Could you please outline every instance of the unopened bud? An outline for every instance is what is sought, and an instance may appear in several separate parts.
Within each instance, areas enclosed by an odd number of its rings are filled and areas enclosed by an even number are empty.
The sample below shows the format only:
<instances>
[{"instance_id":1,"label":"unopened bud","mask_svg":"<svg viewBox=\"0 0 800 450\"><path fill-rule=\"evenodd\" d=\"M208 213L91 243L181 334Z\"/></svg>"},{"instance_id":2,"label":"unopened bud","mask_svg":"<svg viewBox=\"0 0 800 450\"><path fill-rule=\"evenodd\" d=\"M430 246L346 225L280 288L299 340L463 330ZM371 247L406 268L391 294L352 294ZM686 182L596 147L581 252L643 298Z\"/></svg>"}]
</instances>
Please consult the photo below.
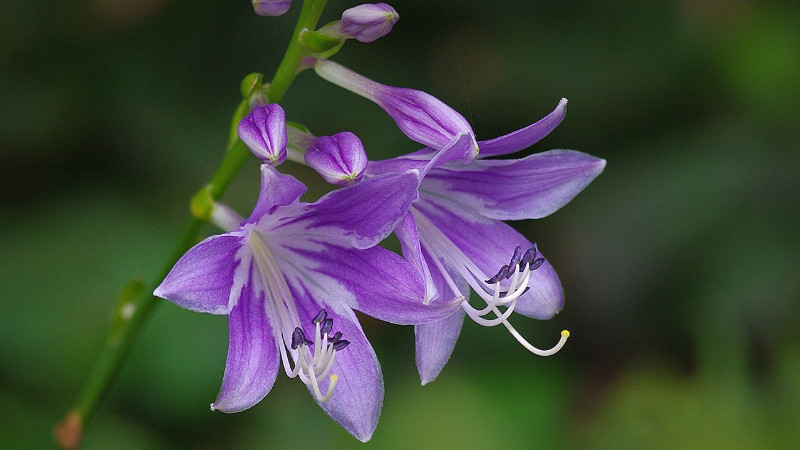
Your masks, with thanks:
<instances>
[{"instance_id":1,"label":"unopened bud","mask_svg":"<svg viewBox=\"0 0 800 450\"><path fill-rule=\"evenodd\" d=\"M399 15L394 8L387 4L383 3L376 4L364 4L345 10L339 23L338 28L342 35L355 39L361 42L371 42L388 34L394 25L399 19Z\"/></svg>"},{"instance_id":2,"label":"unopened bud","mask_svg":"<svg viewBox=\"0 0 800 450\"><path fill-rule=\"evenodd\" d=\"M285 114L282 108L278 104L272 103L262 106L256 107L240 121L237 129L238 135L254 155L273 167L282 163L286 158L287 136Z\"/></svg>"},{"instance_id":3,"label":"unopened bud","mask_svg":"<svg viewBox=\"0 0 800 450\"><path fill-rule=\"evenodd\" d=\"M367 156L362 143L355 134L348 132L343 132L330 136L325 136L317 138L312 141L305 154L305 162L320 174L326 182L343 186L356 183L360 180L367 164Z\"/></svg>"}]
</instances>

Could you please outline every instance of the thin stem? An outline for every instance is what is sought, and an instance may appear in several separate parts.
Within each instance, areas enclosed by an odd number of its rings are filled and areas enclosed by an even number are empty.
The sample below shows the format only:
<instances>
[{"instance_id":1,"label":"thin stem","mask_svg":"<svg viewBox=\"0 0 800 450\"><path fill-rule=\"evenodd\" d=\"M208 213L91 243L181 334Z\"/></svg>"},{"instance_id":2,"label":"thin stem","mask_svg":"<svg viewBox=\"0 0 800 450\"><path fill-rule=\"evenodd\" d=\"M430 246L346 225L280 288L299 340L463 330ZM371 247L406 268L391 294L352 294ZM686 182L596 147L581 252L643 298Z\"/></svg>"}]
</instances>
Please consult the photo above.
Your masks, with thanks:
<instances>
[{"instance_id":1,"label":"thin stem","mask_svg":"<svg viewBox=\"0 0 800 450\"><path fill-rule=\"evenodd\" d=\"M304 29L314 30L328 0L308 0L303 3L303 6L292 36L291 41L287 49L272 81L269 86L267 94L270 102L279 102L283 97L297 74L297 70L301 59L309 54L308 49L300 43L299 38L300 33Z\"/></svg>"},{"instance_id":2,"label":"thin stem","mask_svg":"<svg viewBox=\"0 0 800 450\"><path fill-rule=\"evenodd\" d=\"M114 325L76 401L64 420L55 427L55 439L61 447L71 448L79 446L85 423L89 420L120 370L132 346L155 307L161 300L151 294L181 256L190 248L199 241L202 228L207 221L196 217L191 217L186 224L156 283L149 286L134 300L119 299L125 306L115 308ZM300 43L298 37L302 28L315 29L327 0L305 0L289 45L270 85L268 95L271 102L280 102L295 77L301 59L308 54L308 50ZM249 156L249 151L236 134L236 125L249 110L247 102L242 101L232 116L230 137L223 159L206 187L214 200L220 198Z\"/></svg>"}]
</instances>

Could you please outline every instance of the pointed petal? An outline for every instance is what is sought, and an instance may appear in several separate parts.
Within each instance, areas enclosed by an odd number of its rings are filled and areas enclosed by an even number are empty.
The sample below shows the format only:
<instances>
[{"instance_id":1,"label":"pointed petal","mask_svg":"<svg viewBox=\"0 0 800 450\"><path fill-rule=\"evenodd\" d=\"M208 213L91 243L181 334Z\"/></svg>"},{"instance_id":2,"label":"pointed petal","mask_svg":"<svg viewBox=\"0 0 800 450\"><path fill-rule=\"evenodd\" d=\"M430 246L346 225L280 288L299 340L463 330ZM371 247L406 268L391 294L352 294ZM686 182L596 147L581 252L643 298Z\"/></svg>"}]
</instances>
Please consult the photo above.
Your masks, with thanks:
<instances>
[{"instance_id":1,"label":"pointed petal","mask_svg":"<svg viewBox=\"0 0 800 450\"><path fill-rule=\"evenodd\" d=\"M423 213L435 225L471 260L489 277L510 260L516 246L520 246L524 250L531 247L532 243L510 226L500 221L485 218L463 206L439 200L435 201L426 197L415 204L415 208ZM564 297L561 283L549 262L545 261L541 267L533 272L529 285L531 289L525 294L519 297L515 311L527 316L542 319L550 318L562 309Z\"/></svg>"},{"instance_id":2,"label":"pointed petal","mask_svg":"<svg viewBox=\"0 0 800 450\"><path fill-rule=\"evenodd\" d=\"M181 307L194 311L216 314L227 314L235 303L234 292L236 285L240 288L247 274L239 275L243 247L246 242L247 231L237 230L226 234L212 236L197 244L182 256L154 292L155 296L167 299Z\"/></svg>"},{"instance_id":3,"label":"pointed petal","mask_svg":"<svg viewBox=\"0 0 800 450\"><path fill-rule=\"evenodd\" d=\"M577 151L553 150L514 160L477 160L468 165L452 164L430 171L420 187L421 191L434 192L475 209L487 217L502 220L516 220L545 217L565 205L590 183L605 168L605 161Z\"/></svg>"},{"instance_id":4,"label":"pointed petal","mask_svg":"<svg viewBox=\"0 0 800 450\"><path fill-rule=\"evenodd\" d=\"M272 214L277 207L289 205L298 201L301 196L305 193L306 189L305 185L293 176L280 173L274 168L266 164L261 164L261 174L262 178L260 194L254 209L247 221L248 223L252 223L256 222L265 215Z\"/></svg>"},{"instance_id":5,"label":"pointed petal","mask_svg":"<svg viewBox=\"0 0 800 450\"><path fill-rule=\"evenodd\" d=\"M460 307L455 314L435 322L415 326L416 363L422 386L435 379L449 360L458 339L463 324L465 313ZM451 297L452 293L439 272L434 269L433 276L434 282L441 293L442 297ZM460 291L464 293L469 293L469 286L461 277L453 277Z\"/></svg>"},{"instance_id":6,"label":"pointed petal","mask_svg":"<svg viewBox=\"0 0 800 450\"><path fill-rule=\"evenodd\" d=\"M217 399L211 406L211 410L218 410L229 413L238 412L252 407L264 398L273 386L279 369L280 355L266 311L264 293L263 289L258 289L251 278L242 289L239 301L229 314L229 346L226 366L221 389ZM251 264L251 274L253 269Z\"/></svg>"},{"instance_id":7,"label":"pointed petal","mask_svg":"<svg viewBox=\"0 0 800 450\"><path fill-rule=\"evenodd\" d=\"M324 196L316 202L305 207L305 211L292 220L281 224L281 233L306 235L319 240L323 238L332 243L359 248L368 248L376 245L389 235L408 210L409 206L417 197L417 176L414 172L376 177L353 186L336 190Z\"/></svg>"},{"instance_id":8,"label":"pointed petal","mask_svg":"<svg viewBox=\"0 0 800 450\"><path fill-rule=\"evenodd\" d=\"M280 261L291 261L291 266L283 264L282 269L291 284L304 283L313 297L352 308L384 321L399 324L415 324L431 322L451 315L459 306L452 302L433 302L428 305L423 304L424 292L423 282L408 262L396 254L380 247L359 250L321 244L312 240L293 243L293 247L284 247Z\"/></svg>"},{"instance_id":9,"label":"pointed petal","mask_svg":"<svg viewBox=\"0 0 800 450\"><path fill-rule=\"evenodd\" d=\"M415 326L416 362L418 371L422 385L426 385L437 377L449 360L459 336L464 321L465 313L461 310L447 318L431 323Z\"/></svg>"},{"instance_id":10,"label":"pointed petal","mask_svg":"<svg viewBox=\"0 0 800 450\"><path fill-rule=\"evenodd\" d=\"M433 282L429 268L423 256L418 234L417 226L412 213L408 212L397 226L394 231L400 242L403 256L420 278L424 281L425 287L424 302L428 302L438 297L438 292Z\"/></svg>"},{"instance_id":11,"label":"pointed petal","mask_svg":"<svg viewBox=\"0 0 800 450\"><path fill-rule=\"evenodd\" d=\"M341 331L343 339L350 341L350 345L336 353L331 373L338 376L338 381L328 402L319 404L337 423L362 442L368 441L376 428L382 405L384 393L381 369L376 355L352 310L342 305L327 305L327 317L334 319L332 332ZM318 313L322 306L314 300L303 282L291 284L291 290L296 299L299 316L307 335L311 335L313 329L310 324L313 317ZM320 382L320 388L323 393L327 392L330 379L325 379Z\"/></svg>"},{"instance_id":12,"label":"pointed petal","mask_svg":"<svg viewBox=\"0 0 800 450\"><path fill-rule=\"evenodd\" d=\"M482 141L478 143L480 150L479 158L509 154L515 152L528 148L546 136L558 126L563 119L566 113L567 99L561 99L554 111L538 121L524 128L500 137L490 140Z\"/></svg>"}]
</instances>

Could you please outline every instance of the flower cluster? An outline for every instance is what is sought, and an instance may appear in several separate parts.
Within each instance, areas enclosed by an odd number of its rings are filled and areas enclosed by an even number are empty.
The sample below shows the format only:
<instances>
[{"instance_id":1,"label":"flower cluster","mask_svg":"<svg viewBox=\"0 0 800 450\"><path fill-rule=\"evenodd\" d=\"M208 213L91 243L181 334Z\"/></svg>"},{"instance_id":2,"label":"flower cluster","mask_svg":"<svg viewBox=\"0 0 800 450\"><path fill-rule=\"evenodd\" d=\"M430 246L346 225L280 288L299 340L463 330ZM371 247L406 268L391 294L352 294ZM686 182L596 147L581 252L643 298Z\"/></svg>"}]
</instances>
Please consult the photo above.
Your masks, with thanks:
<instances>
[{"instance_id":1,"label":"flower cluster","mask_svg":"<svg viewBox=\"0 0 800 450\"><path fill-rule=\"evenodd\" d=\"M193 311L229 316L229 348L222 386L212 409L232 413L252 407L268 394L282 366L287 376L301 380L321 407L347 431L366 442L375 430L383 401L383 383L379 362L355 315L355 310L389 323L415 325L416 361L422 384L430 382L441 372L455 345L465 317L483 326L502 326L530 352L547 357L562 348L569 334L565 330L556 346L546 351L532 346L508 321L513 313L548 320L563 307L563 292L559 279L540 249L504 221L543 218L567 204L603 170L606 161L577 151L553 150L516 159L491 159L527 149L552 131L564 118L567 102L563 98L549 115L526 127L495 139L478 141L466 118L426 92L380 84L354 72L311 49L303 64L322 78L373 101L393 119L402 133L426 148L388 160L370 162L361 139L347 131L319 137L294 124L287 125L285 112L278 103L256 104L238 126L238 136L261 161L261 191L252 213L245 219L223 204L213 203L210 220L225 231L193 246L174 266L154 294ZM345 11L341 20L317 30L333 38L370 42L389 32L399 16L389 5L362 5ZM307 188L301 181L276 169L286 159L312 167L326 181L339 187L311 204L300 200ZM290 1L253 0L256 13L280 16L290 7ZM393 232L401 243L402 256L377 245Z\"/></svg>"}]
</instances>

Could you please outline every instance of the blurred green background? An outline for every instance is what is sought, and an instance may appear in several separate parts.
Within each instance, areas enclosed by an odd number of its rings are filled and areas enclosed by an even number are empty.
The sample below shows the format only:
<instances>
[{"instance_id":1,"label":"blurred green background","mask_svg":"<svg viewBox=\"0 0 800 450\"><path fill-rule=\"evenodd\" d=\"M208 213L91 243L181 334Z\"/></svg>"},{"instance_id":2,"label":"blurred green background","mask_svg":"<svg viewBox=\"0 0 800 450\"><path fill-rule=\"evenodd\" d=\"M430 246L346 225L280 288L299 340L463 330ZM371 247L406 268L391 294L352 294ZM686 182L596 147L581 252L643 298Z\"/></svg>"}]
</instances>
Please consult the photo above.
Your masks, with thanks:
<instances>
[{"instance_id":1,"label":"blurred green background","mask_svg":"<svg viewBox=\"0 0 800 450\"><path fill-rule=\"evenodd\" d=\"M402 18L390 35L372 44L349 43L335 59L383 83L427 90L455 107L470 120L480 140L495 137L539 119L564 96L570 100L568 117L554 133L526 153L555 148L575 148L608 159L606 171L569 205L548 218L514 224L541 247L559 272L566 291L566 309L545 323L516 316L512 322L534 343L547 348L566 327L573 335L558 356L540 359L529 354L503 330L467 323L451 360L436 382L421 388L414 365L412 329L363 320L384 368L386 395L381 421L371 442L362 446L318 409L301 383L280 376L270 395L256 407L233 416L208 411L222 379L227 343L227 318L188 312L166 302L159 306L85 435L85 448L282 448L316 446L328 448L800 448L800 93L800 4L794 1L731 0L516 2L392 1ZM114 299L132 276L152 282L182 229L189 196L209 178L220 159L242 77L253 70L272 75L300 9L299 0L284 18L257 17L246 1L78 0L70 2L2 2L0 15L0 448L50 448L52 428L74 399L103 343ZM382 159L416 149L376 106L306 73L299 77L284 101L287 116L321 135L350 129L362 138L372 159ZM258 190L257 162L251 159L224 199L247 214ZM322 21L331 20L357 2L331 0ZM284 168L312 180L310 172L288 162ZM316 184L309 199L326 188Z\"/></svg>"}]
</instances>

